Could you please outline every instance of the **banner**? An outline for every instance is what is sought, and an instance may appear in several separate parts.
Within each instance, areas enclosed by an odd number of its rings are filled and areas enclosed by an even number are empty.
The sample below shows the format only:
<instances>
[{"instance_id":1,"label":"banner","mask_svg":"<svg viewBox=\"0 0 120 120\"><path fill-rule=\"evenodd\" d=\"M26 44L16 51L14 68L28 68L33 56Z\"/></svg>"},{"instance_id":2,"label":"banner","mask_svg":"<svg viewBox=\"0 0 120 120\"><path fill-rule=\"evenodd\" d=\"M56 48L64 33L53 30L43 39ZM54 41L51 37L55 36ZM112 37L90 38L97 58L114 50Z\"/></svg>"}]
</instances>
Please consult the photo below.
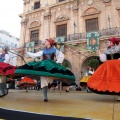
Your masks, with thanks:
<instances>
[{"instance_id":1,"label":"banner","mask_svg":"<svg viewBox=\"0 0 120 120\"><path fill-rule=\"evenodd\" d=\"M64 52L64 46L65 36L61 36L63 37L57 37L56 36L55 41L57 45L57 49L61 51L62 52Z\"/></svg>"},{"instance_id":2,"label":"banner","mask_svg":"<svg viewBox=\"0 0 120 120\"><path fill-rule=\"evenodd\" d=\"M35 42L29 42L25 44L26 50L26 52L30 52L34 53L34 50ZM28 55L25 56L28 57Z\"/></svg>"},{"instance_id":3,"label":"banner","mask_svg":"<svg viewBox=\"0 0 120 120\"><path fill-rule=\"evenodd\" d=\"M88 50L92 50L95 51L99 49L99 33L97 32L88 32L90 33L86 33L87 43L87 48Z\"/></svg>"},{"instance_id":4,"label":"banner","mask_svg":"<svg viewBox=\"0 0 120 120\"><path fill-rule=\"evenodd\" d=\"M26 46L26 51L28 52L32 52L33 54L34 50L34 46L35 42L28 42L30 43L26 43L25 48Z\"/></svg>"}]
</instances>

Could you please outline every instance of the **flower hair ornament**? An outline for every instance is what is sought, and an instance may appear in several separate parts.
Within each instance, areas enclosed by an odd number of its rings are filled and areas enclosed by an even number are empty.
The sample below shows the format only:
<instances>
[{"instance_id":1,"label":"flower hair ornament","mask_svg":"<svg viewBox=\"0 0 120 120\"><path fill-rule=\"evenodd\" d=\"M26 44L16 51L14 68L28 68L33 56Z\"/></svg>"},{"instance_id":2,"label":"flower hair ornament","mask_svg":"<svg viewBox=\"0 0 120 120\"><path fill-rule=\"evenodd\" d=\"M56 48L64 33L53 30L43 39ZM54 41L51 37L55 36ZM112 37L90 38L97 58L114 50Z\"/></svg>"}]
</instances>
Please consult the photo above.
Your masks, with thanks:
<instances>
[{"instance_id":1,"label":"flower hair ornament","mask_svg":"<svg viewBox=\"0 0 120 120\"><path fill-rule=\"evenodd\" d=\"M50 38L51 39L46 39L50 44L56 46L56 44L55 40L54 40Z\"/></svg>"},{"instance_id":2,"label":"flower hair ornament","mask_svg":"<svg viewBox=\"0 0 120 120\"><path fill-rule=\"evenodd\" d=\"M115 37L114 37L107 39L113 43L113 45L118 45L120 41L120 39Z\"/></svg>"},{"instance_id":3,"label":"flower hair ornament","mask_svg":"<svg viewBox=\"0 0 120 120\"><path fill-rule=\"evenodd\" d=\"M92 66L88 66L87 69L90 69L91 67Z\"/></svg>"}]
</instances>

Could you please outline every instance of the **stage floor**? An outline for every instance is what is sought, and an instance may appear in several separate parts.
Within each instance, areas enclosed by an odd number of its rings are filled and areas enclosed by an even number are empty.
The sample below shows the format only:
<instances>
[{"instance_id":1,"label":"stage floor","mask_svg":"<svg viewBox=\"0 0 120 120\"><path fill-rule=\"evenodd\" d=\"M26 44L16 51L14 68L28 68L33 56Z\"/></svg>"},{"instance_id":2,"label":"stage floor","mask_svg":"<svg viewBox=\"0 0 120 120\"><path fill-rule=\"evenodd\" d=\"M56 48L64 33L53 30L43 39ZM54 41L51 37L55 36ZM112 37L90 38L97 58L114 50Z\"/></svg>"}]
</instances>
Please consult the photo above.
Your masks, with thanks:
<instances>
[{"instance_id":1,"label":"stage floor","mask_svg":"<svg viewBox=\"0 0 120 120\"><path fill-rule=\"evenodd\" d=\"M105 95L101 95L92 93L88 93L84 91L71 91L68 93L67 93L63 91L62 92L58 91L49 91L48 94L49 102L43 102L43 96L42 91L31 90L27 92L26 92L23 90L9 90L9 94L6 96L0 98L0 107L3 108L18 110L22 111L26 111L43 114L47 114L61 116L73 117L80 118L89 118L92 120L120 120L120 102L117 101L117 96Z\"/></svg>"}]
</instances>

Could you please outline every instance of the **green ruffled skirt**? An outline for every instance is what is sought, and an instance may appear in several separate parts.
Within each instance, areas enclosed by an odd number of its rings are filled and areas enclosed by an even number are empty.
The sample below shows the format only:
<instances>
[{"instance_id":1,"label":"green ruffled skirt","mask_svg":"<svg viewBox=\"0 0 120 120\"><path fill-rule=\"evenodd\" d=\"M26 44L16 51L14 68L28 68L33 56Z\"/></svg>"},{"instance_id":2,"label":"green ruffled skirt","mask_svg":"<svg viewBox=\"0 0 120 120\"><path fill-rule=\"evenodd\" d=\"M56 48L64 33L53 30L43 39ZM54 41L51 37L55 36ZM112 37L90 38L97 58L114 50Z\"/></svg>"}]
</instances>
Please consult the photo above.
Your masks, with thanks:
<instances>
[{"instance_id":1,"label":"green ruffled skirt","mask_svg":"<svg viewBox=\"0 0 120 120\"><path fill-rule=\"evenodd\" d=\"M52 77L54 79L58 79L56 80L60 81L73 83L75 81L75 77L73 73L69 70L67 69L63 66L59 64L52 60L45 60L41 61L36 61L30 62L24 65L17 68L15 72L15 74L22 75L30 75L28 76L33 75L37 76Z\"/></svg>"}]
</instances>

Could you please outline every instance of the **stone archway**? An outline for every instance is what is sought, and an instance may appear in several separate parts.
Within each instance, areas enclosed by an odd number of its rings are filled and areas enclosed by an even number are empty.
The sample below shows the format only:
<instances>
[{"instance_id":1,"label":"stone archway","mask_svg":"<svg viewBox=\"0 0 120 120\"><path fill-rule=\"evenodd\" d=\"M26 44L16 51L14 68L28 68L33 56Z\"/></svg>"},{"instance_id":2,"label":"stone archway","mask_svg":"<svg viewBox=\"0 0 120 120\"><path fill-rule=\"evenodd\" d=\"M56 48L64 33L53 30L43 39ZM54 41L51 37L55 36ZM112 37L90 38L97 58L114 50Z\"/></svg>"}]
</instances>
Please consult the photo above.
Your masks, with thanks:
<instances>
[{"instance_id":1,"label":"stone archway","mask_svg":"<svg viewBox=\"0 0 120 120\"><path fill-rule=\"evenodd\" d=\"M91 56L87 58L83 61L83 62L81 66L81 79L84 75L85 77L86 69L87 71L88 61L92 58L93 58L99 60L99 63L100 65L101 63L99 59L99 56Z\"/></svg>"}]
</instances>

